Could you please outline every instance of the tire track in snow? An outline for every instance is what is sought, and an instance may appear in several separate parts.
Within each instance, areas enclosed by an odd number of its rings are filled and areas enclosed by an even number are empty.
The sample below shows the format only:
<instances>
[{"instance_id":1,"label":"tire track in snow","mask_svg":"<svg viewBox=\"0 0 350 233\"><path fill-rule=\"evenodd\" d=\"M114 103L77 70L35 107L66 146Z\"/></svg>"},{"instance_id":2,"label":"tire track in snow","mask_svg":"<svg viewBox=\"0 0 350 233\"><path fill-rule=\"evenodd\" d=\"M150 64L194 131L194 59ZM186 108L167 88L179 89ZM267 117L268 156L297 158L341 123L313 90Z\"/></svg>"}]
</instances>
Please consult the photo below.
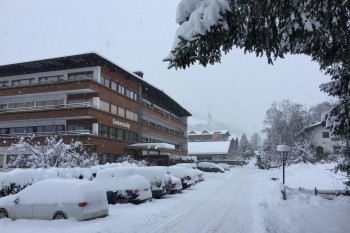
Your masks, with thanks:
<instances>
[{"instance_id":1,"label":"tire track in snow","mask_svg":"<svg viewBox=\"0 0 350 233\"><path fill-rule=\"evenodd\" d=\"M170 218L168 221L163 221L161 225L149 228L146 232L195 232L244 232L249 226L244 223L248 220L242 219L241 214L247 212L245 198L249 193L249 187L246 183L248 179L237 174L240 171L232 171L228 172L230 176L223 181L222 183L200 197L193 206L188 206L190 207L173 215L177 217ZM232 191L232 185L238 192L236 197L234 194L225 192L226 191ZM217 203L213 201L214 197L219 198ZM198 225L198 219L200 219L200 225ZM208 201L208 197L212 199ZM241 188L245 189L240 191ZM223 176L227 174L226 172Z\"/></svg>"}]
</instances>

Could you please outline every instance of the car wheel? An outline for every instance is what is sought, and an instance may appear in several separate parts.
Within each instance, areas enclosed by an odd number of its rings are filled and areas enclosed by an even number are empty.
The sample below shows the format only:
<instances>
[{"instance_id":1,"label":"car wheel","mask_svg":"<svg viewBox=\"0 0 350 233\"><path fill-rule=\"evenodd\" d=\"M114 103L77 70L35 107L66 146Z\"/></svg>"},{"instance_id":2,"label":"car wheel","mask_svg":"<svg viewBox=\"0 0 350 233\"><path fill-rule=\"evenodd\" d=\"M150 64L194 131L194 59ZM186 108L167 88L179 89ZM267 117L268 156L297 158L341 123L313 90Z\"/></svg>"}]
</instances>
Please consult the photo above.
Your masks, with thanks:
<instances>
[{"instance_id":1,"label":"car wheel","mask_svg":"<svg viewBox=\"0 0 350 233\"><path fill-rule=\"evenodd\" d=\"M124 204L128 203L127 199L123 197L119 197L116 199L116 203L120 204Z\"/></svg>"},{"instance_id":2,"label":"car wheel","mask_svg":"<svg viewBox=\"0 0 350 233\"><path fill-rule=\"evenodd\" d=\"M8 218L8 214L7 214L6 210L2 209L0 209L0 219L4 218Z\"/></svg>"},{"instance_id":3,"label":"car wheel","mask_svg":"<svg viewBox=\"0 0 350 233\"><path fill-rule=\"evenodd\" d=\"M114 206L117 202L116 201L116 195L115 193L110 191L111 192L107 192L107 196L108 204L113 204Z\"/></svg>"},{"instance_id":4,"label":"car wheel","mask_svg":"<svg viewBox=\"0 0 350 233\"><path fill-rule=\"evenodd\" d=\"M68 219L67 218L65 214L61 212L57 212L59 213L55 213L55 215L53 217L54 220L64 219Z\"/></svg>"}]
</instances>

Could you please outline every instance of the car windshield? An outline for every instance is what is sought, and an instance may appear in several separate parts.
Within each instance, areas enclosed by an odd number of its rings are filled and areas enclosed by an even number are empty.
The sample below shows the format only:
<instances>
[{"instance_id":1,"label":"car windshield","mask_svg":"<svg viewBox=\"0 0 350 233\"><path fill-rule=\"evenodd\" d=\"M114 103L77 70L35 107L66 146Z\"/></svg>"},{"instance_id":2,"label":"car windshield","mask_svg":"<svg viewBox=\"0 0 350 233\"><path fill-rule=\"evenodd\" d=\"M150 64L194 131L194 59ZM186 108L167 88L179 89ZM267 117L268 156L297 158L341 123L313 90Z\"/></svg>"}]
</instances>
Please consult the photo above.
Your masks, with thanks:
<instances>
[{"instance_id":1,"label":"car windshield","mask_svg":"<svg viewBox=\"0 0 350 233\"><path fill-rule=\"evenodd\" d=\"M134 0L130 1L112 0L58 0L46 1L0 0L0 232L37 232L39 228L45 233L62 232L156 232L350 232L349 210L350 164L350 1L302 0L285 1L269 0L246 1L230 0ZM95 183L105 192L109 208L92 215L97 204L79 199L74 193L61 192L66 199L73 199L82 215L71 215L62 207L52 212L37 207L34 199L40 197L41 190L29 191L30 205L23 207L8 197L38 182L51 178L82 180ZM42 222L60 218L94 219L86 222L68 221ZM51 200L55 204L63 202L59 197ZM31 219L24 223L16 219Z\"/></svg>"}]
</instances>

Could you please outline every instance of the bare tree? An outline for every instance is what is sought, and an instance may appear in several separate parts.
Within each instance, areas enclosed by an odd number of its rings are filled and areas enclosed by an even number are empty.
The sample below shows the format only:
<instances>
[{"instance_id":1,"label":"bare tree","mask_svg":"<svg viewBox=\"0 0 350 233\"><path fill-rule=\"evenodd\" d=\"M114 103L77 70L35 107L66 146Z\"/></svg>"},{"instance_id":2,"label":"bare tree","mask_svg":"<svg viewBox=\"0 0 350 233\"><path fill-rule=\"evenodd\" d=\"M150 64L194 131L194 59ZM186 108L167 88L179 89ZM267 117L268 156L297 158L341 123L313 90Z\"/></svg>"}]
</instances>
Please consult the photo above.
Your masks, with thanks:
<instances>
[{"instance_id":1,"label":"bare tree","mask_svg":"<svg viewBox=\"0 0 350 233\"><path fill-rule=\"evenodd\" d=\"M264 130L267 137L265 142L265 146L269 152L275 152L277 145L282 144L294 146L296 139L296 135L303 129L304 125L303 121L304 111L302 105L294 103L288 100L283 100L278 103L274 102L271 107L267 110L265 119L263 123L267 126Z\"/></svg>"}]
</instances>

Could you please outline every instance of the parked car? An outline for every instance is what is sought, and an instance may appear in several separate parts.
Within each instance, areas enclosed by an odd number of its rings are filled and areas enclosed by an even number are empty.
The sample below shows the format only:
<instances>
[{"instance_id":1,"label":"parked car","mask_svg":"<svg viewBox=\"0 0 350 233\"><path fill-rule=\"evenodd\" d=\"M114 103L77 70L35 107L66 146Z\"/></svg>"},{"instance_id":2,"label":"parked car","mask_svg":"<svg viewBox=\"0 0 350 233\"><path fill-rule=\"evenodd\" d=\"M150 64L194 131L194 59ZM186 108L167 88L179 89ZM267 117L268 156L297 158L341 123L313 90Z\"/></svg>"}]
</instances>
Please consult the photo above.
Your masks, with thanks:
<instances>
[{"instance_id":1,"label":"parked car","mask_svg":"<svg viewBox=\"0 0 350 233\"><path fill-rule=\"evenodd\" d=\"M181 193L182 188L182 184L181 179L172 175L170 175L171 179L171 186L170 193L172 194L177 193Z\"/></svg>"},{"instance_id":2,"label":"parked car","mask_svg":"<svg viewBox=\"0 0 350 233\"><path fill-rule=\"evenodd\" d=\"M185 189L190 187L195 184L195 174L193 169L191 168L175 166L169 166L171 167L166 167L167 171L172 175L181 179L182 184L182 188Z\"/></svg>"},{"instance_id":3,"label":"parked car","mask_svg":"<svg viewBox=\"0 0 350 233\"><path fill-rule=\"evenodd\" d=\"M42 219L46 220L57 219L66 219L72 217L78 220L84 220L106 216L108 213L108 205L105 190L99 185L97 183L85 180L73 179L63 179L55 178L37 182L16 194L0 198L0 218L23 219Z\"/></svg>"},{"instance_id":4,"label":"parked car","mask_svg":"<svg viewBox=\"0 0 350 233\"><path fill-rule=\"evenodd\" d=\"M176 166L190 168L196 169L197 167L198 166L194 163L180 163L173 165Z\"/></svg>"},{"instance_id":5,"label":"parked car","mask_svg":"<svg viewBox=\"0 0 350 233\"><path fill-rule=\"evenodd\" d=\"M106 169L102 170L106 173L108 173L112 176L115 177L123 177L133 175L140 175L146 178L146 180L150 183L152 195L153 198L160 198L164 195L166 194L165 180L165 176L166 172L164 170L158 169L154 169L154 167L113 167L111 168Z\"/></svg>"},{"instance_id":6,"label":"parked car","mask_svg":"<svg viewBox=\"0 0 350 233\"><path fill-rule=\"evenodd\" d=\"M224 163L218 163L217 165L223 168L224 168L225 171L230 171L230 168L228 164Z\"/></svg>"},{"instance_id":7,"label":"parked car","mask_svg":"<svg viewBox=\"0 0 350 233\"><path fill-rule=\"evenodd\" d=\"M136 204L144 202L148 200L152 200L152 194L150 184L147 179L143 176L139 175L135 175L115 176L113 172L109 169L104 170L97 171L96 178L93 180L98 183L105 188L107 195L108 204L113 204L120 203L118 204L128 203L132 203Z\"/></svg>"},{"instance_id":8,"label":"parked car","mask_svg":"<svg viewBox=\"0 0 350 233\"><path fill-rule=\"evenodd\" d=\"M223 173L226 171L221 167L219 166L214 163L210 162L200 162L197 164L197 168L202 171L207 172L219 172Z\"/></svg>"},{"instance_id":9,"label":"parked car","mask_svg":"<svg viewBox=\"0 0 350 233\"><path fill-rule=\"evenodd\" d=\"M195 178L195 182L197 183L203 181L204 181L204 175L203 171L200 170L196 168L195 170L194 168Z\"/></svg>"}]
</instances>

